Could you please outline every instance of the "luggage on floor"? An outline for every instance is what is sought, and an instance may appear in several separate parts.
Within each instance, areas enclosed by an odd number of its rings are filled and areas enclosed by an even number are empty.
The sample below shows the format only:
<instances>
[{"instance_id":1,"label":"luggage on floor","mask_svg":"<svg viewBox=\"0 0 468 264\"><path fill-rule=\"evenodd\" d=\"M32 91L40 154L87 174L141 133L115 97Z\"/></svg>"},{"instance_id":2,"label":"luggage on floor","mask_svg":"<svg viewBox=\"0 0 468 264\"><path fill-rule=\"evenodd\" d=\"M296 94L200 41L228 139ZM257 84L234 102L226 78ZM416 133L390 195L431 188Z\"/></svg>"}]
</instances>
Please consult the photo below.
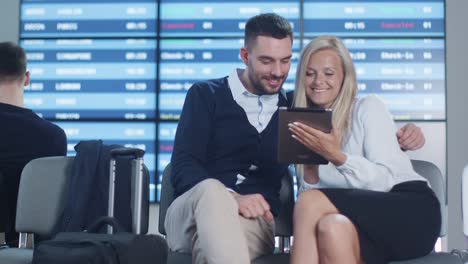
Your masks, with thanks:
<instances>
[{"instance_id":1,"label":"luggage on floor","mask_svg":"<svg viewBox=\"0 0 468 264\"><path fill-rule=\"evenodd\" d=\"M55 238L51 240L44 241L38 244L34 250L32 264L79 264L83 263L96 264L147 264L166 263L167 258L168 248L165 240L162 236L156 235L138 235L123 231L123 227L113 218L109 217L104 217L99 220L85 232L64 232L57 234ZM95 233L105 225L112 226L114 233L110 234Z\"/></svg>"}]
</instances>

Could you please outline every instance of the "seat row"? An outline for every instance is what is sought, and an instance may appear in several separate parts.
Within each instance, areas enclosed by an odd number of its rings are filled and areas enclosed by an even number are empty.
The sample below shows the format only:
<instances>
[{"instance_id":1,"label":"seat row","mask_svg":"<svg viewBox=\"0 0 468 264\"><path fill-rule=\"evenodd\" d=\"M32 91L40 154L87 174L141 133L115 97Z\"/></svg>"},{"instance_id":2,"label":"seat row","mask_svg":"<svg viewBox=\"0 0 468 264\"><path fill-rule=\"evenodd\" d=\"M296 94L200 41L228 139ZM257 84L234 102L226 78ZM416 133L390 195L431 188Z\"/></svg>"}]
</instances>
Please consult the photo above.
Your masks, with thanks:
<instances>
[{"instance_id":1,"label":"seat row","mask_svg":"<svg viewBox=\"0 0 468 264\"><path fill-rule=\"evenodd\" d=\"M74 159L73 157L49 157L34 160L27 164L22 173L18 198L16 225L16 229L20 234L19 248L0 249L0 263L19 264L31 263L33 254L31 234L35 234L45 239L51 238L55 226L58 222L65 205L66 187L70 184L71 170ZM294 204L294 194L292 173L289 172L283 176L280 194L281 205L279 213L275 220L276 227L275 232L278 247L276 252L259 258L253 261L254 264L284 264L289 263L289 255L292 233L292 219ZM440 170L430 162L418 160L412 160L412 164L416 172L424 177L429 181L441 204L442 223L440 236L444 237L447 232L447 212L444 183ZM164 221L167 210L173 200L174 192L170 183L171 165L169 164L163 171L158 229L161 234L165 235ZM391 264L459 264L463 263L460 258L448 253L433 253L421 258L398 262L392 262ZM192 264L192 259L190 254L169 251L167 264ZM160 262L155 260L155 264Z\"/></svg>"}]
</instances>

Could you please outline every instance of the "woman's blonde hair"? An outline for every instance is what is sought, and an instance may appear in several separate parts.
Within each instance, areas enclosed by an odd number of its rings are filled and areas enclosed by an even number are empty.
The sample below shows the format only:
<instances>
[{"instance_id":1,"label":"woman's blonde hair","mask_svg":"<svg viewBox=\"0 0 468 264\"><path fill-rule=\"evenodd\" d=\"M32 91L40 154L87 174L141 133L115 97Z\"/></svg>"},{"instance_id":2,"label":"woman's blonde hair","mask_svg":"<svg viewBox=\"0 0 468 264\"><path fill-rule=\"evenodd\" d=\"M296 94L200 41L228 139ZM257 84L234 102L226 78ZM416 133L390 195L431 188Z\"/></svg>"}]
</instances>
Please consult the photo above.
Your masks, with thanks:
<instances>
[{"instance_id":1,"label":"woman's blonde hair","mask_svg":"<svg viewBox=\"0 0 468 264\"><path fill-rule=\"evenodd\" d=\"M307 98L305 91L306 88L304 82L306 75L307 67L311 56L319 51L328 49L335 51L340 58L342 65L344 75L341 89L338 94L331 107L333 110L333 115L332 120L334 128L338 131L341 136L341 141L344 145L344 139L348 136L351 117L351 113L353 105L357 92L357 85L355 69L350 55L347 49L339 39L333 36L320 36L311 41L303 50L301 54L300 63L297 67L295 88L293 104L294 107L314 107L313 103Z\"/></svg>"}]
</instances>

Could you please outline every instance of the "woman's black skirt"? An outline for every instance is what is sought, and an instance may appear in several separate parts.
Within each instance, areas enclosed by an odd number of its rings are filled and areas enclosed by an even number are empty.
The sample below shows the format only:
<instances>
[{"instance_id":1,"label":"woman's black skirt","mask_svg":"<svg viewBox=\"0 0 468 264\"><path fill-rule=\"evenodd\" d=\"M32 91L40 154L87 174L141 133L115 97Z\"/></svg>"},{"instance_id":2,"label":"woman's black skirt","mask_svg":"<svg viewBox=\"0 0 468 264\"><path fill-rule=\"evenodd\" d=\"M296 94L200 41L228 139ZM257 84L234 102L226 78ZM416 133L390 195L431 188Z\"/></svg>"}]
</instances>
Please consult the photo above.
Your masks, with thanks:
<instances>
[{"instance_id":1,"label":"woman's black skirt","mask_svg":"<svg viewBox=\"0 0 468 264\"><path fill-rule=\"evenodd\" d=\"M383 264L388 262L421 257L431 252L439 235L441 224L440 204L432 189L423 181L410 181L395 185L389 192L383 192L354 189L338 189L332 188L320 189L336 207L340 213L348 217L355 225L359 235L361 254L366 264Z\"/></svg>"}]
</instances>

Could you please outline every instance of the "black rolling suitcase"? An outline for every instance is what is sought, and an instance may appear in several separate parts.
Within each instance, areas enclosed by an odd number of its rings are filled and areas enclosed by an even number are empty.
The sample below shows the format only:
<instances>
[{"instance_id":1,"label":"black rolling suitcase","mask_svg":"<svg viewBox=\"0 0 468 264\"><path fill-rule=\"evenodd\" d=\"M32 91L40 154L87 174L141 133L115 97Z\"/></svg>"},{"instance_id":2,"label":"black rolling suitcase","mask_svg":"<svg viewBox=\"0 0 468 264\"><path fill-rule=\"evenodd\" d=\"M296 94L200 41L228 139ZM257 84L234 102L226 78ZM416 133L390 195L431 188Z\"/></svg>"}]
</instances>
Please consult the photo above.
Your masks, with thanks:
<instances>
[{"instance_id":1,"label":"black rolling suitcase","mask_svg":"<svg viewBox=\"0 0 468 264\"><path fill-rule=\"evenodd\" d=\"M131 220L131 229L126 231L130 231L135 234L144 234L148 232L149 206L149 174L143 160L144 152L143 150L136 148L117 148L110 151L111 158L110 162L109 185L108 216L111 217L115 217L116 191L116 185L120 184L124 186L129 184L131 187L130 197L123 197L126 202L130 202ZM109 225L107 233L112 233L112 227ZM117 174L118 168L120 172L120 182ZM131 175L130 179L127 175ZM123 200L121 203L126 203Z\"/></svg>"},{"instance_id":2,"label":"black rolling suitcase","mask_svg":"<svg viewBox=\"0 0 468 264\"><path fill-rule=\"evenodd\" d=\"M110 151L109 195L108 216L100 218L84 232L60 232L52 240L44 241L38 244L33 253L33 264L76 263L105 264L127 264L166 263L168 250L165 239L158 235L144 235L148 229L148 223L149 193L148 188L149 176L143 162L144 150L129 148L117 148ZM120 197L115 186L126 183L131 185L130 200L127 196L123 199L130 203L132 223L130 231L122 225L115 217L116 201ZM130 183L126 172L131 171ZM107 225L106 233L100 233Z\"/></svg>"}]
</instances>

